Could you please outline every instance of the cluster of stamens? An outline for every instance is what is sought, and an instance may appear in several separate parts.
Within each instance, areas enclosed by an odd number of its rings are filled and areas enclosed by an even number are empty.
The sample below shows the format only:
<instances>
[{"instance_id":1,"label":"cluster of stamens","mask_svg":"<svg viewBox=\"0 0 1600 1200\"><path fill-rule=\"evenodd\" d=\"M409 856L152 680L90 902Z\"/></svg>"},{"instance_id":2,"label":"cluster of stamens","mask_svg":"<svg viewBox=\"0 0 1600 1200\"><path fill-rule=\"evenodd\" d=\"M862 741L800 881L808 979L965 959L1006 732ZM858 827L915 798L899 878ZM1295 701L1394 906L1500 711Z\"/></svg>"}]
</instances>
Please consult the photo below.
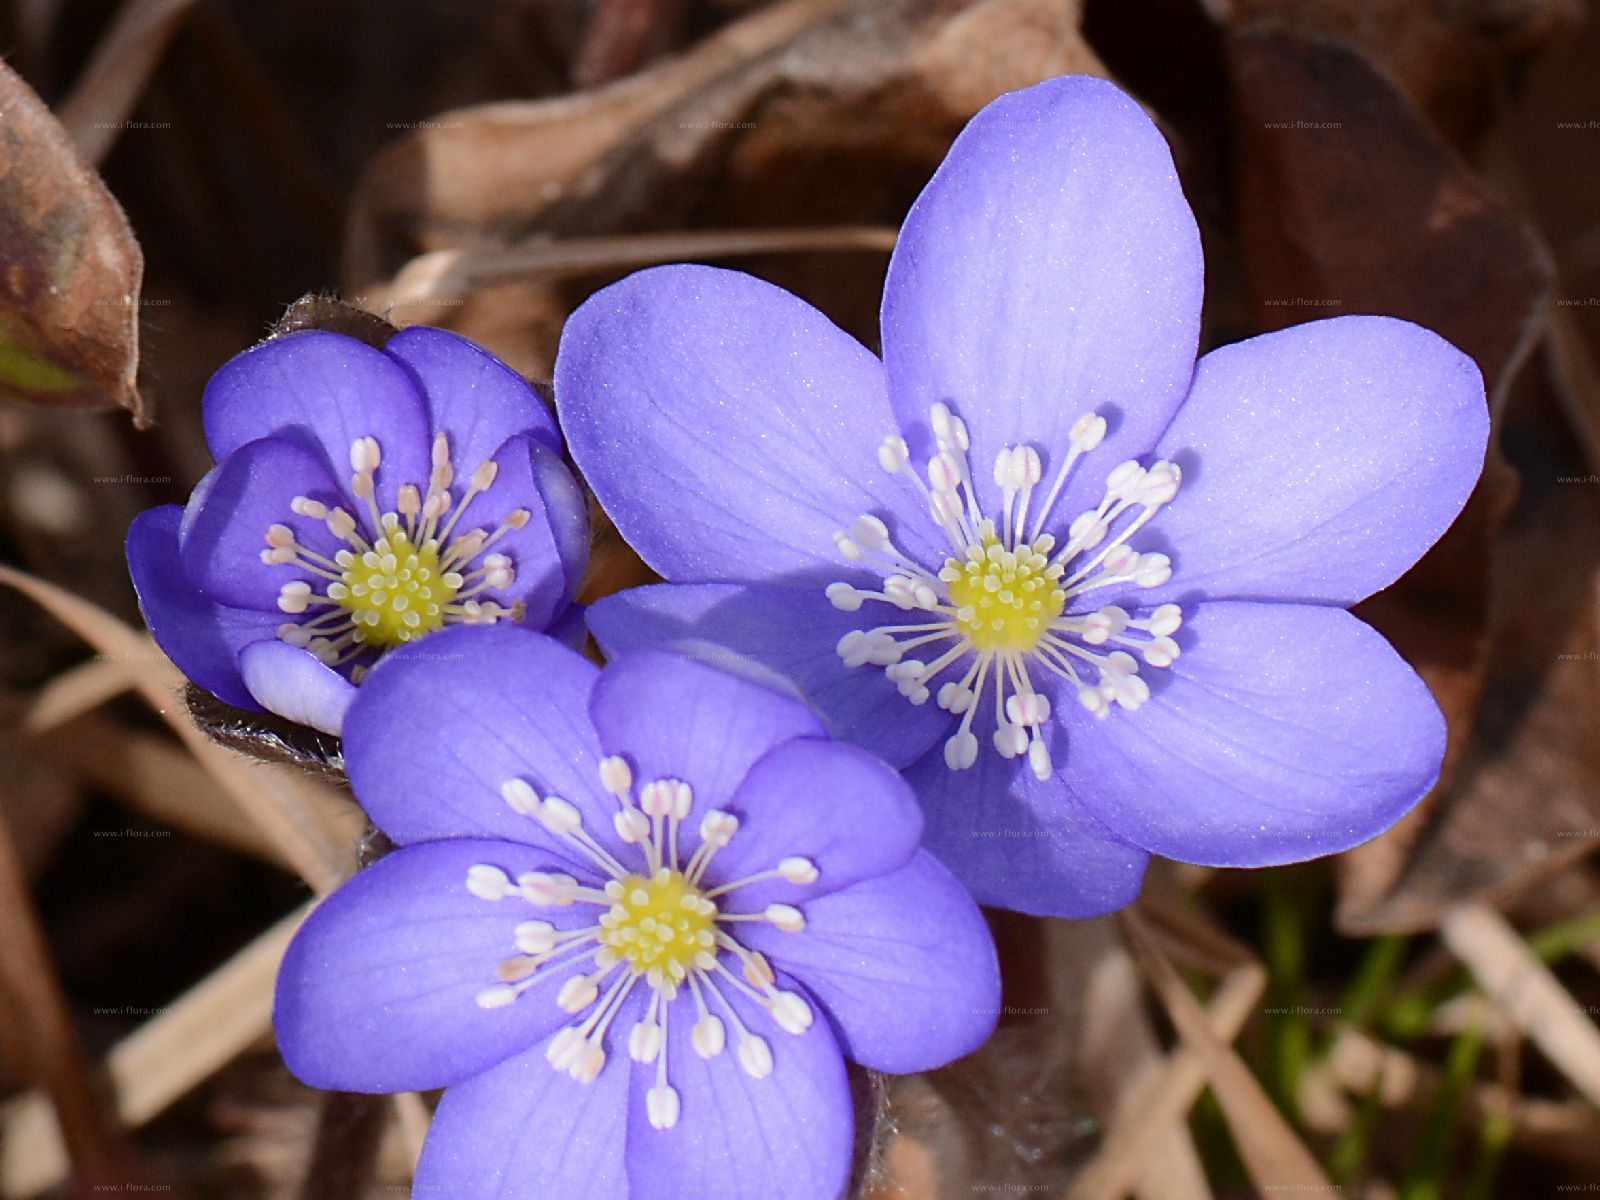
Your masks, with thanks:
<instances>
[{"instance_id":1,"label":"cluster of stamens","mask_svg":"<svg viewBox=\"0 0 1600 1200\"><path fill-rule=\"evenodd\" d=\"M350 448L351 492L366 505L366 527L344 508L302 496L294 497L290 509L299 516L323 521L334 538L346 544L330 558L300 543L290 526L275 523L266 531L262 562L294 567L319 581L316 585L301 578L281 585L278 608L303 620L281 624L276 635L289 644L309 649L330 666L343 666L367 651L392 647L436 631L448 623L491 623L502 618L522 620L523 604L505 605L477 598L483 591L510 587L516 575L509 556L486 552L508 532L525 527L531 515L526 509L513 509L495 530L456 530L471 501L493 487L498 466L489 460L476 467L458 501L452 496L453 473L446 434L434 438L427 494L410 482L398 489L397 512L380 512L376 499L376 473L382 460L378 441L370 436L357 439ZM371 663L358 663L351 672L358 682Z\"/></svg>"},{"instance_id":2,"label":"cluster of stamens","mask_svg":"<svg viewBox=\"0 0 1600 1200\"><path fill-rule=\"evenodd\" d=\"M853 612L872 601L918 616L845 634L837 649L847 666L879 665L913 704L926 704L940 675L952 671L935 694L940 707L963 718L943 750L951 770L972 767L980 747L971 725L992 682L995 749L1007 759L1026 754L1034 774L1043 781L1053 769L1042 729L1050 714L1050 700L1033 686L1035 669L1067 679L1086 710L1103 718L1113 705L1136 710L1151 695L1138 667L1168 667L1180 651L1172 637L1183 621L1179 606L1167 603L1138 618L1116 605L1072 612L1074 598L1105 587L1156 587L1171 578L1171 563L1164 553L1135 551L1127 543L1178 492L1179 467L1163 460L1147 468L1128 460L1110 471L1102 501L1068 523L1064 543L1043 530L1073 469L1104 440L1107 424L1097 413L1081 417L1069 430L1068 449L1046 494L1028 522L1044 467L1037 449L1024 445L1001 449L993 475L1001 494L1000 522L984 515L968 466L969 435L965 423L941 402L930 413L937 453L927 462L926 483L909 467L909 447L899 435L886 438L878 452L884 470L911 479L955 551L935 572L896 548L882 520L866 514L834 537L840 553L854 562L873 557L887 565L881 589L869 592L842 580L827 587L827 597L840 611Z\"/></svg>"},{"instance_id":3,"label":"cluster of stamens","mask_svg":"<svg viewBox=\"0 0 1600 1200\"><path fill-rule=\"evenodd\" d=\"M786 857L770 869L710 887L706 875L717 852L728 845L739 829L739 818L724 810L707 810L699 820L699 846L683 861L679 848L681 827L695 808L691 785L671 778L644 783L635 802L632 770L624 759L612 755L601 762L601 783L620 805L612 824L620 840L635 851L640 864L631 870L586 830L579 809L560 797L540 797L524 779L508 780L500 789L507 804L574 848L609 877L603 888L590 887L565 874L526 872L513 879L497 865L481 864L471 867L465 885L476 896L493 902L515 897L539 908L589 904L601 910L593 923L564 931L539 918L521 922L513 930L517 953L496 966L497 982L478 993L476 1003L488 1010L511 1004L537 981L564 972L556 1003L577 1019L553 1037L545 1053L551 1065L581 1083L595 1080L607 1060L605 1036L632 991L641 981L651 992L644 1016L628 1031L627 1048L634 1062L656 1065L655 1083L647 1092L648 1119L656 1129L672 1128L679 1119L681 1099L667 1077L668 1018L685 992L693 1005L690 1045L703 1059L717 1058L727 1045L731 1025L738 1064L753 1078L766 1078L775 1068L770 1042L743 1022L722 989L730 987L762 1007L780 1030L799 1036L813 1023L814 1013L802 995L779 988L772 966L762 954L748 950L729 931L740 922L764 922L794 934L805 929L804 915L795 906L774 902L752 912L725 911L728 896L753 883L778 879L801 886L816 881L819 869L803 856Z\"/></svg>"}]
</instances>

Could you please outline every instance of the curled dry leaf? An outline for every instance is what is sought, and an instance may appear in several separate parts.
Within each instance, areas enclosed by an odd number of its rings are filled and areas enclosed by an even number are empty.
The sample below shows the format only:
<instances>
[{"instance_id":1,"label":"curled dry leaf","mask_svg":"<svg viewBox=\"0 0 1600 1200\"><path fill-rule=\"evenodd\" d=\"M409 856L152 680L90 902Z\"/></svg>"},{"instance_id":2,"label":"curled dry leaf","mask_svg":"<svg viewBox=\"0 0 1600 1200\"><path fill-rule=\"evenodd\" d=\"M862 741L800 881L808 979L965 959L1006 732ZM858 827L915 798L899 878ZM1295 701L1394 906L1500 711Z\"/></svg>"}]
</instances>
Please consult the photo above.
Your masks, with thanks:
<instances>
[{"instance_id":1,"label":"curled dry leaf","mask_svg":"<svg viewBox=\"0 0 1600 1200\"><path fill-rule=\"evenodd\" d=\"M371 291L419 253L472 247L477 256L531 252L542 239L602 238L609 234L839 225L896 226L965 121L995 95L1063 72L1105 72L1078 34L1077 5L1051 0L786 0L734 23L679 57L592 92L549 101L492 105L450 113L378 155L354 196L345 275L353 293ZM826 253L762 259L762 274L805 296L858 335L874 337L883 263L881 253ZM579 297L548 286L486 292L449 315L451 325L475 332L514 305L524 326L537 327L529 353L512 358L533 374L547 372L560 319ZM597 260L593 275L615 274L615 265Z\"/></svg>"},{"instance_id":2,"label":"curled dry leaf","mask_svg":"<svg viewBox=\"0 0 1600 1200\"><path fill-rule=\"evenodd\" d=\"M143 268L142 254L125 217L97 174L81 161L66 131L27 84L5 64L0 65L0 263L0 397L56 407L96 409L122 405L141 424L149 418L136 388L139 300Z\"/></svg>"}]
</instances>

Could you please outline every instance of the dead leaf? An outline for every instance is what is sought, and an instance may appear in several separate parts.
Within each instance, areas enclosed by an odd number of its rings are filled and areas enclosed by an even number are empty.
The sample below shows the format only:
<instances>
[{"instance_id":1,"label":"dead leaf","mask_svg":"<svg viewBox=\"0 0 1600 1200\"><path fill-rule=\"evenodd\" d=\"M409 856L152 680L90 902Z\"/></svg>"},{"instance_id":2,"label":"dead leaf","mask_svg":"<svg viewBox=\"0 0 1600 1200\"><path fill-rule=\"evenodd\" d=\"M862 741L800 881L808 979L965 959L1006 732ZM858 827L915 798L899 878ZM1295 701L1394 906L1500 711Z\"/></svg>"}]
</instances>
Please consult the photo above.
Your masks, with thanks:
<instances>
[{"instance_id":1,"label":"dead leaf","mask_svg":"<svg viewBox=\"0 0 1600 1200\"><path fill-rule=\"evenodd\" d=\"M65 130L28 85L7 66L0 65L0 263L0 397L50 406L95 409L122 405L143 425L149 418L136 388L139 300L143 268L142 254L124 215L96 173L82 162Z\"/></svg>"}]
</instances>

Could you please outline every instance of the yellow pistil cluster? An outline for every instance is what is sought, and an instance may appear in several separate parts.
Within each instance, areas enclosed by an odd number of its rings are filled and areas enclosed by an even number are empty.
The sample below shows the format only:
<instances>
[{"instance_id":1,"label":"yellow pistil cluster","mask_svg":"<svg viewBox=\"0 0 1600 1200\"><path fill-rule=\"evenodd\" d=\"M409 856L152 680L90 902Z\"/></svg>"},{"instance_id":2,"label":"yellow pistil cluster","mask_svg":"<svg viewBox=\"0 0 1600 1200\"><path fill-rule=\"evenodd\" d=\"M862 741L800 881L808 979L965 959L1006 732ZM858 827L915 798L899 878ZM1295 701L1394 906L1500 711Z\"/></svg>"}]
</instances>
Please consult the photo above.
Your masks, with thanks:
<instances>
[{"instance_id":1,"label":"yellow pistil cluster","mask_svg":"<svg viewBox=\"0 0 1600 1200\"><path fill-rule=\"evenodd\" d=\"M388 648L439 630L445 623L445 608L455 597L464 580L458 573L441 571L437 543L431 539L416 547L401 528L392 528L368 550L359 554L341 552L342 586L330 587L327 595L350 613L361 643Z\"/></svg>"},{"instance_id":2,"label":"yellow pistil cluster","mask_svg":"<svg viewBox=\"0 0 1600 1200\"><path fill-rule=\"evenodd\" d=\"M1066 596L1059 582L1063 565L1050 563L1047 554L1053 539L1044 538L1011 551L992 537L969 549L964 560L949 558L940 573L955 609L957 626L978 651L1032 651L1064 608Z\"/></svg>"},{"instance_id":3,"label":"yellow pistil cluster","mask_svg":"<svg viewBox=\"0 0 1600 1200\"><path fill-rule=\"evenodd\" d=\"M688 881L682 872L662 867L650 877L629 874L615 885L613 905L600 919L600 942L614 951L638 975L658 970L674 982L684 980L700 953L713 951L717 906Z\"/></svg>"}]
</instances>

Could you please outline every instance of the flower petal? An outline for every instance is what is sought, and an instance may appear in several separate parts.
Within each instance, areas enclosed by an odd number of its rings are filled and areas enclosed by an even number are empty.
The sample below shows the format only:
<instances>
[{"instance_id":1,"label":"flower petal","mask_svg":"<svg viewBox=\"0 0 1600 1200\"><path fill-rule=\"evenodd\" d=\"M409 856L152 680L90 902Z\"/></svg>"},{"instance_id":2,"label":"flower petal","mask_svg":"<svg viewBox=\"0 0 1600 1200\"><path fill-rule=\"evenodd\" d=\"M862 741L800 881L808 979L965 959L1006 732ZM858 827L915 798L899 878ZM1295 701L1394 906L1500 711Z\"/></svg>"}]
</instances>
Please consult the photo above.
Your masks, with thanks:
<instances>
[{"instance_id":1,"label":"flower petal","mask_svg":"<svg viewBox=\"0 0 1600 1200\"><path fill-rule=\"evenodd\" d=\"M516 955L515 928L519 922L541 918L563 931L591 923L599 913L593 906L533 907L517 896L498 901L481 900L465 886L470 867L492 865L511 875L561 867L535 848L503 842L465 839L401 848L361 872L321 903L296 934L279 969L273 1021L283 1058L293 1073L312 1086L346 1091L381 1092L437 1088L466 1079L526 1047L571 1018L554 1003L557 989L573 968L549 970L512 1004L486 1009L475 1002L478 994L497 983L495 967Z\"/></svg>"},{"instance_id":2,"label":"flower petal","mask_svg":"<svg viewBox=\"0 0 1600 1200\"><path fill-rule=\"evenodd\" d=\"M499 790L508 779L522 778L543 796L557 794L578 807L590 831L606 843L616 805L599 791L599 749L586 711L598 669L569 648L543 635L503 625L460 626L427 636L386 655L363 682L345 720L344 749L347 773L357 798L374 821L398 844L453 837L484 836L529 843L570 858L571 844L555 839L534 819L512 811Z\"/></svg>"},{"instance_id":3,"label":"flower petal","mask_svg":"<svg viewBox=\"0 0 1600 1200\"><path fill-rule=\"evenodd\" d=\"M1118 836L1077 803L1059 778L1040 783L1022 759L1004 760L992 751L983 733L978 736L983 747L971 769L950 771L939 747L905 772L927 815L923 844L958 876L980 904L1044 916L1084 918L1119 910L1137 897L1148 861L1147 853ZM1066 761L1074 749L1058 736L1051 748L1057 765ZM1056 702L1078 704L1070 694Z\"/></svg>"},{"instance_id":4,"label":"flower petal","mask_svg":"<svg viewBox=\"0 0 1600 1200\"><path fill-rule=\"evenodd\" d=\"M189 679L229 704L256 712L261 708L244 683L236 660L241 646L274 636L282 614L235 609L212 603L188 582L179 557L178 536L183 510L176 505L165 505L142 512L129 526L126 547L128 567L146 625L161 648Z\"/></svg>"},{"instance_id":5,"label":"flower petal","mask_svg":"<svg viewBox=\"0 0 1600 1200\"><path fill-rule=\"evenodd\" d=\"M634 588L605 597L589 608L590 630L610 658L649 648L669 649L691 643L713 643L759 663L787 678L826 721L836 737L864 746L896 767L904 766L920 757L950 724L950 716L933 705L913 706L880 670L845 667L835 648L841 636L863 625L859 615L837 611L817 589L715 584L670 584Z\"/></svg>"},{"instance_id":6,"label":"flower petal","mask_svg":"<svg viewBox=\"0 0 1600 1200\"><path fill-rule=\"evenodd\" d=\"M275 524L289 527L299 542L330 558L339 546L323 521L294 513L289 505L299 495L331 505L344 502L320 457L292 441L270 436L242 446L211 471L191 495L180 531L180 551L187 577L206 595L223 603L281 615L277 602L282 585L296 580L309 581L319 593L326 581L295 564L268 564L260 559L267 547L266 533Z\"/></svg>"},{"instance_id":7,"label":"flower petal","mask_svg":"<svg viewBox=\"0 0 1600 1200\"><path fill-rule=\"evenodd\" d=\"M1150 527L1174 557L1174 578L1161 589L1138 598L1141 605L1188 596L1351 604L1392 582L1441 536L1461 509L1482 471L1489 419L1481 375L1473 362L1445 340L1419 326L1386 317L1351 316L1308 323L1216 350L1201 360L1189 398L1161 440L1157 452L1186 470L1178 495Z\"/></svg>"},{"instance_id":8,"label":"flower petal","mask_svg":"<svg viewBox=\"0 0 1600 1200\"><path fill-rule=\"evenodd\" d=\"M683 1001L673 1004L667 1027L667 1076L680 1098L680 1118L671 1129L655 1129L648 1120L647 1091L655 1083L656 1067L637 1065L633 1073L627 1151L630 1200L808 1200L840 1195L847 1181L853 1143L853 1106L841 1052L825 1020L817 1019L803 1034L791 1035L777 1028L768 1014L730 986L720 989L747 1028L765 1038L775 1063L769 1075L755 1080L737 1065L737 1031L729 1021L726 1049L708 1061L692 1049L693 1006Z\"/></svg>"},{"instance_id":9,"label":"flower petal","mask_svg":"<svg viewBox=\"0 0 1600 1200\"><path fill-rule=\"evenodd\" d=\"M865 512L887 517L909 553L934 554L933 527L914 491L886 476L876 458L879 445L895 432L877 359L813 308L779 288L738 272L685 265L644 270L594 295L566 322L555 369L558 410L576 462L623 535L652 567L673 581L765 581L802 576L825 584L844 573L833 536Z\"/></svg>"},{"instance_id":10,"label":"flower petal","mask_svg":"<svg viewBox=\"0 0 1600 1200\"><path fill-rule=\"evenodd\" d=\"M212 376L202 398L205 433L213 455L219 462L247 443L268 436L290 439L322 455L350 505L356 502L349 490L351 444L367 435L377 439L383 456L376 477L376 493L382 511L393 511L399 486L409 483L426 489L430 468L430 434L426 409L411 375L399 362L353 338L321 330L306 330L275 338L235 356Z\"/></svg>"},{"instance_id":11,"label":"flower petal","mask_svg":"<svg viewBox=\"0 0 1600 1200\"><path fill-rule=\"evenodd\" d=\"M1115 711L1099 722L1063 694L1056 705L1070 726L1070 750L1062 774L1082 804L1118 834L1154 853L1184 861L1221 866L1263 866L1305 860L1346 850L1384 832L1423 796L1437 779L1445 744L1445 723L1427 687L1381 636L1344 610L1315 606L1219 602L1199 605L1186 615L1182 658L1151 680L1152 698L1135 712Z\"/></svg>"},{"instance_id":12,"label":"flower petal","mask_svg":"<svg viewBox=\"0 0 1600 1200\"><path fill-rule=\"evenodd\" d=\"M977 1049L993 1030L1001 1008L998 961L989 930L976 905L953 875L926 851L918 851L912 860L892 874L862 882L803 904L805 929L791 934L753 922L741 936L747 947L765 953L778 970L793 976L818 1000L832 1020L848 1059L875 1070L905 1074L939 1067Z\"/></svg>"},{"instance_id":13,"label":"flower petal","mask_svg":"<svg viewBox=\"0 0 1600 1200\"><path fill-rule=\"evenodd\" d=\"M285 718L336 736L340 734L345 714L356 695L356 687L309 651L273 638L248 645L239 654L239 669L251 694L262 707Z\"/></svg>"},{"instance_id":14,"label":"flower petal","mask_svg":"<svg viewBox=\"0 0 1600 1200\"><path fill-rule=\"evenodd\" d=\"M824 727L803 703L750 679L672 654L647 650L610 663L595 685L588 709L605 753L623 756L631 765L636 788L651 780L674 779L688 782L694 791L694 823L710 807L720 807L732 796L755 762L774 747L793 738L824 738Z\"/></svg>"},{"instance_id":15,"label":"flower petal","mask_svg":"<svg viewBox=\"0 0 1600 1200\"><path fill-rule=\"evenodd\" d=\"M508 438L527 433L559 455L563 444L552 413L527 381L493 354L456 333L428 326L412 326L397 333L385 344L384 352L402 362L411 371L426 406L433 432L446 432L457 477L464 478L480 463L489 459Z\"/></svg>"},{"instance_id":16,"label":"flower petal","mask_svg":"<svg viewBox=\"0 0 1600 1200\"><path fill-rule=\"evenodd\" d=\"M1030 443L1044 456L1047 484L1068 444L1069 427L1082 415L1099 411L1112 426L1103 446L1075 472L1053 515L1062 523L1099 501L1108 469L1149 449L1181 400L1192 371L1198 335L1203 265L1199 235L1162 135L1134 101L1104 79L1067 75L1000 97L972 119L913 207L903 226L887 273L882 316L884 357L894 411L906 430L926 429L930 405L943 400L965 419L971 438L971 465L988 513L998 506L991 468L1001 448Z\"/></svg>"},{"instance_id":17,"label":"flower petal","mask_svg":"<svg viewBox=\"0 0 1600 1200\"><path fill-rule=\"evenodd\" d=\"M819 871L815 884L795 884L776 879L742 887L728 895L731 911L757 911L769 902L791 902L830 892L896 871L916 853L923 817L910 788L891 767L854 746L802 738L778 745L754 763L726 807L742 822L731 841L716 853L706 880L714 886L773 869L784 859L803 856Z\"/></svg>"},{"instance_id":18,"label":"flower petal","mask_svg":"<svg viewBox=\"0 0 1600 1200\"><path fill-rule=\"evenodd\" d=\"M629 1098L630 1064L625 1051L611 1047L611 1057L594 1082L580 1084L551 1066L544 1056L548 1040L449 1090L440 1102L425 1142L411 1194L417 1200L523 1200L530 1195L595 1200L628 1200L625 1151Z\"/></svg>"}]
</instances>

